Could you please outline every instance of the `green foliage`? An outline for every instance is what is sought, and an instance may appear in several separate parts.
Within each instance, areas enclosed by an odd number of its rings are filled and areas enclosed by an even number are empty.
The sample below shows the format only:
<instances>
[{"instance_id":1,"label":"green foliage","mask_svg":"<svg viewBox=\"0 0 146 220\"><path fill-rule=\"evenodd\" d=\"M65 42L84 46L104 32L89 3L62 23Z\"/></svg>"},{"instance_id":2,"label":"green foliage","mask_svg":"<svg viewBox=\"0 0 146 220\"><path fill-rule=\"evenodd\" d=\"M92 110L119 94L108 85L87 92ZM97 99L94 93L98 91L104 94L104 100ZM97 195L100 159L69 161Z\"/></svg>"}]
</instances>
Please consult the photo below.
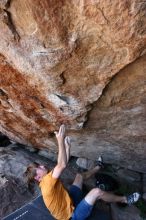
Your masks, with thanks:
<instances>
[{"instance_id":1,"label":"green foliage","mask_svg":"<svg viewBox=\"0 0 146 220\"><path fill-rule=\"evenodd\" d=\"M143 219L144 220L146 220L146 202L142 199L141 199L135 204L138 209L140 210L141 216Z\"/></svg>"},{"instance_id":2,"label":"green foliage","mask_svg":"<svg viewBox=\"0 0 146 220\"><path fill-rule=\"evenodd\" d=\"M146 220L146 202L142 199L140 199L136 204L135 202L135 206L140 210L140 215L143 220ZM128 185L122 185L116 192L116 194L121 195L128 195L134 192L133 188L132 188Z\"/></svg>"}]
</instances>

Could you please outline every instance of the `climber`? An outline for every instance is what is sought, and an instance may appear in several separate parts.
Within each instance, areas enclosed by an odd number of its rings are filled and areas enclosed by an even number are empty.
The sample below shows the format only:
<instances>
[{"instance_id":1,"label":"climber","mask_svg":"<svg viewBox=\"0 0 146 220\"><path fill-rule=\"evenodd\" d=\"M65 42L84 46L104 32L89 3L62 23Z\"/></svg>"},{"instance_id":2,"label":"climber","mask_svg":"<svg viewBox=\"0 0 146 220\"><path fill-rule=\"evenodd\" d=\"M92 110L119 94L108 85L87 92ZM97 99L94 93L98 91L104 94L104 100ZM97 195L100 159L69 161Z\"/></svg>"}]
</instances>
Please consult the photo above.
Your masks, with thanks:
<instances>
[{"instance_id":1,"label":"climber","mask_svg":"<svg viewBox=\"0 0 146 220\"><path fill-rule=\"evenodd\" d=\"M91 170L81 174L77 174L73 183L70 188L69 192L64 188L59 178L66 167L69 160L70 154L70 146L71 148L70 138L65 136L65 126L63 125L59 128L59 132L55 132L56 137L58 142L58 158L57 165L49 173L47 168L44 166L34 162L26 170L25 174L29 183L32 181L36 181L38 183L41 190L44 202L46 206L54 218L58 220L70 220L68 219L77 220L83 220L90 216L92 210L95 203L98 199L102 199L103 201L110 202L119 202L128 204L132 204L138 201L140 197L140 194L136 192L128 196L118 196L111 193L105 192L98 188L93 188L83 199L82 194L82 188L83 180L87 179L94 175L94 174L98 172L103 165L103 161L100 156L97 162L97 166Z\"/></svg>"}]
</instances>

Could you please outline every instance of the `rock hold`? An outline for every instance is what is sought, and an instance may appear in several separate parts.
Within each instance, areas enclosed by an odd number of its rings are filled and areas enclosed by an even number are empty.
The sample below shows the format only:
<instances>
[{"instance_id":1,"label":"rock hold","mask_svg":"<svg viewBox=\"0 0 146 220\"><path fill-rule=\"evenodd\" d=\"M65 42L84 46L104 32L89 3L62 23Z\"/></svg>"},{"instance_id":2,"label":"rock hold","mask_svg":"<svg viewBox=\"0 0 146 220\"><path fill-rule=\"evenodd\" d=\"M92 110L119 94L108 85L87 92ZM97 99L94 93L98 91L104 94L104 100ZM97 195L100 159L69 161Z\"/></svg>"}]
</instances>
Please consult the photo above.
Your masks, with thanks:
<instances>
[{"instance_id":1,"label":"rock hold","mask_svg":"<svg viewBox=\"0 0 146 220\"><path fill-rule=\"evenodd\" d=\"M93 168L94 168L95 164L94 161L84 158L78 158L76 162L77 165L81 168L89 170Z\"/></svg>"},{"instance_id":2,"label":"rock hold","mask_svg":"<svg viewBox=\"0 0 146 220\"><path fill-rule=\"evenodd\" d=\"M92 1L61 1L35 0L35 5L33 0L17 0L13 1L3 0L0 3L0 91L0 131L8 136L14 141L30 146L41 148L48 147L46 148L56 149L54 138L51 134L63 123L66 124L71 134L75 140L71 153L75 156L86 157L90 159L95 159L96 155L105 155L105 161L111 163L115 160L115 164L142 172L146 170L145 156L146 114L145 109L146 101L145 97L146 89L146 76L145 72L146 64L146 56L144 55L146 51L146 16L145 12L146 6L146 2L128 1Z\"/></svg>"}]
</instances>

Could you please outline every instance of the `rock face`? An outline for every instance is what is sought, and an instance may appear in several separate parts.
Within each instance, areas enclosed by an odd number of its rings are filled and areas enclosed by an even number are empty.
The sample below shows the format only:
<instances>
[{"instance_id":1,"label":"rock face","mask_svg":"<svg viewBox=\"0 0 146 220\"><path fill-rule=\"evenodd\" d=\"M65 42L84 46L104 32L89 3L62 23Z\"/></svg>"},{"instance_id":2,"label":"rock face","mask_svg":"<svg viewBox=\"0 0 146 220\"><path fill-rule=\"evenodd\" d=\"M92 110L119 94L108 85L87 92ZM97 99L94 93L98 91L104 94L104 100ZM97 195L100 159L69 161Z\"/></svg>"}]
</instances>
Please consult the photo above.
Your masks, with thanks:
<instances>
[{"instance_id":1,"label":"rock face","mask_svg":"<svg viewBox=\"0 0 146 220\"><path fill-rule=\"evenodd\" d=\"M75 147L74 154L82 156L88 155L89 158L93 158L97 157L97 154L103 154L105 159L110 162L124 166L129 169L134 169L138 171L146 172L146 99L146 77L145 73L146 67L146 56L141 58L118 73L107 87L104 92L102 96L94 106L92 110L89 115L89 119L84 130L84 134L83 131L76 133L74 139L76 147L79 142L79 147L76 149Z\"/></svg>"},{"instance_id":2,"label":"rock face","mask_svg":"<svg viewBox=\"0 0 146 220\"><path fill-rule=\"evenodd\" d=\"M46 147L52 149L56 149L56 145L52 136L52 132L62 123L66 124L73 138L74 145L72 149L72 154L91 159L96 159L98 154L104 154L106 162L113 163L143 172L146 172L146 122L145 118L146 96L146 56L143 55L146 53L146 2L139 0L127 1L113 0L115 1L77 0L72 1L62 0L44 0L40 1L24 0L1 0L0 5L0 99L0 131L8 136L13 140L27 145L41 148Z\"/></svg>"},{"instance_id":3,"label":"rock face","mask_svg":"<svg viewBox=\"0 0 146 220\"><path fill-rule=\"evenodd\" d=\"M113 204L111 205L112 219L115 220L128 220L126 219L131 220L141 220L144 218L140 217L140 211L134 206L130 206L122 209L117 206L118 205Z\"/></svg>"},{"instance_id":4,"label":"rock face","mask_svg":"<svg viewBox=\"0 0 146 220\"><path fill-rule=\"evenodd\" d=\"M32 198L31 193L29 193L27 188L24 188L24 185L20 184L17 179L15 180L16 179L6 178L1 178L0 176L0 189L1 205L0 214L1 220L3 216L11 213L11 212L18 208L20 208L20 206L26 204L24 203L28 201L28 197L30 200L31 196Z\"/></svg>"}]
</instances>

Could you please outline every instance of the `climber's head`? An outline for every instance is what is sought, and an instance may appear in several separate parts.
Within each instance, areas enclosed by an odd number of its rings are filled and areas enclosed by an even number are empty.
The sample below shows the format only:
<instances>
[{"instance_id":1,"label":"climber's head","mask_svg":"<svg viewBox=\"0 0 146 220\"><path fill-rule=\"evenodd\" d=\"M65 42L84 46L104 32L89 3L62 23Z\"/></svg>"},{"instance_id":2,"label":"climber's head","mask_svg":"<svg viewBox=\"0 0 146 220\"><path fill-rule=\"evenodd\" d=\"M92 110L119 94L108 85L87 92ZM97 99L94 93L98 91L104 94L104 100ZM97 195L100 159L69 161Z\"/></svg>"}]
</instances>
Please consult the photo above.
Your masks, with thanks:
<instances>
[{"instance_id":1,"label":"climber's head","mask_svg":"<svg viewBox=\"0 0 146 220\"><path fill-rule=\"evenodd\" d=\"M31 164L27 167L27 169L25 173L26 179L27 177L27 181L30 185L30 183L35 181L39 183L42 179L48 172L48 169L46 167L35 162Z\"/></svg>"}]
</instances>

